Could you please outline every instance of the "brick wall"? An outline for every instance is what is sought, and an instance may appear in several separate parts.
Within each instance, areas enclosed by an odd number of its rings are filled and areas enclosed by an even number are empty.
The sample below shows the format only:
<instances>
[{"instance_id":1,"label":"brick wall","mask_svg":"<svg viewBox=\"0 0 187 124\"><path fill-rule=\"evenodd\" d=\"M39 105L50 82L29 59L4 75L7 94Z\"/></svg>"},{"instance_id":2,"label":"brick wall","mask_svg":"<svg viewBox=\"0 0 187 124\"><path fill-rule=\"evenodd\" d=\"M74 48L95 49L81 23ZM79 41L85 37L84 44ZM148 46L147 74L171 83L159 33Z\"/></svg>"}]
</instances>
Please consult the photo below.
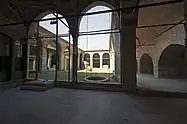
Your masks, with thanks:
<instances>
[{"instance_id":1,"label":"brick wall","mask_svg":"<svg viewBox=\"0 0 187 124\"><path fill-rule=\"evenodd\" d=\"M158 35L159 33L163 32L169 28L171 26L153 28L147 29L137 29L137 35L141 42L142 43L146 42L147 41L151 41L147 44L156 44L153 46L147 46L139 47L137 50L137 55L138 67L139 69L140 60L141 56L145 53L148 53L152 58L154 66L154 74L157 78L158 76L158 62L161 55L164 49L168 47L169 45L174 44L179 44L184 45L185 43L185 35L184 25L178 25L176 26L165 33L154 39L154 37ZM165 24L163 23L176 23L183 19L184 17L183 3L181 4L170 5L157 7L152 8L148 8L140 10L139 15L139 26L142 25ZM150 40L153 39L155 40Z\"/></svg>"}]
</instances>

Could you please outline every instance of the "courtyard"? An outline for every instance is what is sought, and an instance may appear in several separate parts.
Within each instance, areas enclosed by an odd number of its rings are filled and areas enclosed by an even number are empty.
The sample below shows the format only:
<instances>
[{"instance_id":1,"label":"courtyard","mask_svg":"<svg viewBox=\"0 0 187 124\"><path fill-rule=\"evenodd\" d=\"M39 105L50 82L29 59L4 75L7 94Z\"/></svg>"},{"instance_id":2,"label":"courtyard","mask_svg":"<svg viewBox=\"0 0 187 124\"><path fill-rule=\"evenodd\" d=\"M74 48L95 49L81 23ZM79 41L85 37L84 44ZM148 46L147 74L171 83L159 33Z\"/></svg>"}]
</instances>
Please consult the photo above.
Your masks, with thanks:
<instances>
[{"instance_id":1,"label":"courtyard","mask_svg":"<svg viewBox=\"0 0 187 124\"><path fill-rule=\"evenodd\" d=\"M161 78L157 78L152 75L137 73L137 87L140 89L152 91L170 92L181 93L187 93L187 83L186 85L187 79L173 79ZM77 80L80 82L85 82L84 79L85 77L92 76L104 76L109 78L110 80L107 82L102 82L100 83L109 84L119 84L120 86L120 82L116 82L112 77L113 74L111 73L103 73L99 72L95 73L91 72L79 71L78 74ZM39 80L54 80L54 71L50 71L45 73L39 74ZM68 81L68 72L66 71L62 71L58 72L58 81ZM88 83L87 81L86 83Z\"/></svg>"},{"instance_id":2,"label":"courtyard","mask_svg":"<svg viewBox=\"0 0 187 124\"><path fill-rule=\"evenodd\" d=\"M108 78L111 80L108 82L113 82L113 83L115 82L111 79L113 74L108 71L109 70L101 69L94 69L91 71L81 70L77 72L77 80L80 81L84 81L84 78L90 76L103 76ZM38 77L40 81L41 80L50 80L50 81L55 79L55 71L46 71L42 73L39 73ZM57 77L58 81L68 81L68 77L70 76L70 80L71 82L72 75L70 70L70 74L69 71L57 71ZM31 79L34 79L35 77L35 73L33 73L29 75L30 80Z\"/></svg>"}]
</instances>

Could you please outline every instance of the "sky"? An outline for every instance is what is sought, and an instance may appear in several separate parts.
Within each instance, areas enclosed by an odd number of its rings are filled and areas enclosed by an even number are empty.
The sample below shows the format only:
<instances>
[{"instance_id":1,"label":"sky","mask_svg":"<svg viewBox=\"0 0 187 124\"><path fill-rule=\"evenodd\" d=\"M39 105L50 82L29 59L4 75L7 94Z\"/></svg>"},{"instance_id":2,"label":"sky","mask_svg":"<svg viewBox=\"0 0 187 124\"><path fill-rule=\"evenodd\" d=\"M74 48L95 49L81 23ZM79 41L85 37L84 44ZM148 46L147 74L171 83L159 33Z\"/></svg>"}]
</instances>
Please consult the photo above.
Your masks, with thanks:
<instances>
[{"instance_id":1,"label":"sky","mask_svg":"<svg viewBox=\"0 0 187 124\"><path fill-rule=\"evenodd\" d=\"M84 32L100 30L110 29L111 27L111 13L102 13L104 14L94 15L84 16L81 20L79 30L79 32ZM83 50L108 50L109 48L109 38L110 34L104 34L100 35L93 35L79 36L78 43L78 47ZM56 26L49 23L52 21L47 21L43 22L40 22L40 26L41 26L54 33L55 35L56 30ZM69 32L69 30L63 23L59 21L59 34L65 34ZM102 6L97 6L92 8L86 13L93 12L107 10L109 10L109 8ZM54 15L50 14L46 16L43 18L48 18L55 17ZM69 39L68 37L64 37L62 38L68 41ZM61 19L66 23L67 25L67 21L65 19ZM72 37L71 40L72 42Z\"/></svg>"}]
</instances>

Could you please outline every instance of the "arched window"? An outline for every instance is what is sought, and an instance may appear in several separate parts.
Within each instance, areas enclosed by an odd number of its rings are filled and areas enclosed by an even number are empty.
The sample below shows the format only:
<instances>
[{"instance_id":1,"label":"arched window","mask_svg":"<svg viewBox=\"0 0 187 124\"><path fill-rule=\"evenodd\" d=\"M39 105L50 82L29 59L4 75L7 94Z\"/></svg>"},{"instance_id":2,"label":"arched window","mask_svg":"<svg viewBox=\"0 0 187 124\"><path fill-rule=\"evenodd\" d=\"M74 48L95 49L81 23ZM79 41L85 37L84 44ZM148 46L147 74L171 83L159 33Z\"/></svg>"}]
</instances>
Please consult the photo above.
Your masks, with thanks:
<instances>
[{"instance_id":1,"label":"arched window","mask_svg":"<svg viewBox=\"0 0 187 124\"><path fill-rule=\"evenodd\" d=\"M110 68L110 57L109 53L104 53L102 57L103 61L103 64L102 64L104 68L107 66L107 68Z\"/></svg>"},{"instance_id":2,"label":"arched window","mask_svg":"<svg viewBox=\"0 0 187 124\"><path fill-rule=\"evenodd\" d=\"M93 68L100 68L100 55L97 53L96 52L93 56Z\"/></svg>"},{"instance_id":3,"label":"arched window","mask_svg":"<svg viewBox=\"0 0 187 124\"><path fill-rule=\"evenodd\" d=\"M72 65L71 63L71 59L67 59L67 58L71 58L69 53L73 53L70 49L66 54L64 51L66 47L71 48L73 43L71 39L72 39L70 34L69 36L71 37L62 37L58 39L58 43L57 44L55 38L57 31L57 25L58 27L58 34L69 34L69 28L68 23L65 18L62 19L57 21L57 18L55 17L64 17L55 11L45 11L39 14L37 17L37 14L35 20L54 18L56 18L56 19L52 20L44 20L39 22L35 22L31 23L31 24L28 31L28 44L30 45L30 49L28 49L29 55L28 54L29 59L28 64L30 65L30 69L34 69L40 73L38 75L29 73L28 77L35 78L38 76L38 78L43 79L44 77L44 72L49 73L48 69L49 71L50 69L50 74L54 75L52 76L45 77L46 79L50 78L50 80L54 80L55 78L55 70L60 71L58 72L66 70L67 65ZM58 80L62 80L67 79L62 76L58 76ZM70 69L68 75L69 78L70 73ZM53 69L54 65L56 65L55 68L54 67ZM66 59L66 55L68 56ZM35 48L40 48L38 49Z\"/></svg>"},{"instance_id":4,"label":"arched window","mask_svg":"<svg viewBox=\"0 0 187 124\"><path fill-rule=\"evenodd\" d=\"M84 56L84 61L88 61L86 62L90 63L90 56L87 52Z\"/></svg>"}]
</instances>

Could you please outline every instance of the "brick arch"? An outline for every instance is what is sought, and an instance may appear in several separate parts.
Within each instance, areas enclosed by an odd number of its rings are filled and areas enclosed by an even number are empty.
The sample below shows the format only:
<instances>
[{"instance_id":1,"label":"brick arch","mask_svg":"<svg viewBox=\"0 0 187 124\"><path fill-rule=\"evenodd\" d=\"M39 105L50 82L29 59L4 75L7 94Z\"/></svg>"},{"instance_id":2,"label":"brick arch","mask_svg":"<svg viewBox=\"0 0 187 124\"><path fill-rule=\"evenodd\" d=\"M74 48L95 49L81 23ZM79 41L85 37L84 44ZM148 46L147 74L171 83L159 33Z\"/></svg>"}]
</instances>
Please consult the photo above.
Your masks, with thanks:
<instances>
[{"instance_id":1,"label":"brick arch","mask_svg":"<svg viewBox=\"0 0 187 124\"><path fill-rule=\"evenodd\" d=\"M152 59L150 55L146 53L145 53L141 56L140 61L140 73L150 74L153 75L153 63Z\"/></svg>"},{"instance_id":2,"label":"brick arch","mask_svg":"<svg viewBox=\"0 0 187 124\"><path fill-rule=\"evenodd\" d=\"M185 34L184 25L179 25L175 27L161 36L156 39L155 38L156 45L152 48L151 49L151 56L153 57L154 69L154 73L156 77L160 77L158 75L158 62L161 55L164 50L169 46L173 44L183 45L184 47L185 41L185 36L186 38Z\"/></svg>"},{"instance_id":3,"label":"brick arch","mask_svg":"<svg viewBox=\"0 0 187 124\"><path fill-rule=\"evenodd\" d=\"M185 68L185 46L183 45L176 44L172 44L168 46L163 50L163 51L159 59L158 64L158 77L161 78L184 78L186 77Z\"/></svg>"}]
</instances>

